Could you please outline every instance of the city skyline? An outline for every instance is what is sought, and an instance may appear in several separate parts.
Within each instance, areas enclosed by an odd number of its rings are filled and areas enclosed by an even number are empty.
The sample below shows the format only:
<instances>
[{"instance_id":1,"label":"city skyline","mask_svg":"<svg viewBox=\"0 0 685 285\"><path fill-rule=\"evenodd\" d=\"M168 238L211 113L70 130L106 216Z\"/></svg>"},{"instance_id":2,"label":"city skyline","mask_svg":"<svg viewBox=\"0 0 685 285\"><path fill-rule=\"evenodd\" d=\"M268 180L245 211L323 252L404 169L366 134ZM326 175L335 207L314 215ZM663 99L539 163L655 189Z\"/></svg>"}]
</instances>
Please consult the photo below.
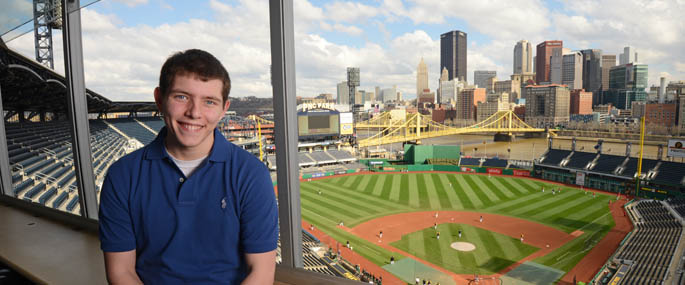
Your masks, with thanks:
<instances>
[{"instance_id":1,"label":"city skyline","mask_svg":"<svg viewBox=\"0 0 685 285\"><path fill-rule=\"evenodd\" d=\"M437 90L440 64L440 34L459 29L468 34L468 70L496 70L500 81L508 78L513 68L512 55L517 41L526 40L534 46L545 40L562 40L570 50L601 49L604 54L621 55L625 46L631 46L639 55L639 61L649 65L649 85L657 85L659 77L666 72L668 81L685 79L685 55L681 48L685 41L680 35L685 34L685 24L678 21L677 12L685 9L685 2L626 2L610 1L596 2L530 1L525 3L461 1L457 3L409 2L397 1L344 2L295 0L295 40L298 96L310 97L323 93L336 94L337 83L345 80L345 67L359 65L361 72L361 90L371 90L376 86L387 88L396 85L406 99L415 97L416 63L424 56L428 71L429 89ZM156 84L159 65L173 51L194 47L206 49L216 54L227 66L234 82L232 97L270 97L269 74L270 56L267 1L224 1L212 0L191 5L180 1L112 0L99 2L82 10L84 41L86 81L89 88L114 100L152 101L152 90ZM3 4L3 32L14 23L22 23L31 10L30 0L13 0ZM33 59L33 34L29 33L7 43L10 47ZM56 70L61 67L61 41L57 31L55 45ZM15 37L12 32L2 38L6 40ZM17 30L21 32L31 28L27 26Z\"/></svg>"}]
</instances>

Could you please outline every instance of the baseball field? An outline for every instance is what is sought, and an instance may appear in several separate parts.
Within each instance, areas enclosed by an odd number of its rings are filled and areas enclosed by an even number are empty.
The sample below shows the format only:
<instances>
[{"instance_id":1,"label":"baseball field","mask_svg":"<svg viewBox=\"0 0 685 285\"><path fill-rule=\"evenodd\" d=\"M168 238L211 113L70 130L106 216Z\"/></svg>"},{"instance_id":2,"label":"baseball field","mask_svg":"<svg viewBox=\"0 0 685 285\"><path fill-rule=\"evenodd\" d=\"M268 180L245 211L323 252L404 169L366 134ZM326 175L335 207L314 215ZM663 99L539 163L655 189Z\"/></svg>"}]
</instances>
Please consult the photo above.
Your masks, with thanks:
<instances>
[{"instance_id":1,"label":"baseball field","mask_svg":"<svg viewBox=\"0 0 685 285\"><path fill-rule=\"evenodd\" d=\"M525 178L454 173L422 172L405 173L359 174L300 182L303 219L343 245L348 241L353 251L379 266L389 266L391 255L397 261L407 258L421 261L441 270L457 274L495 274L508 271L527 261L560 272L567 272L589 252L615 224L607 205L617 197Z\"/></svg>"}]
</instances>

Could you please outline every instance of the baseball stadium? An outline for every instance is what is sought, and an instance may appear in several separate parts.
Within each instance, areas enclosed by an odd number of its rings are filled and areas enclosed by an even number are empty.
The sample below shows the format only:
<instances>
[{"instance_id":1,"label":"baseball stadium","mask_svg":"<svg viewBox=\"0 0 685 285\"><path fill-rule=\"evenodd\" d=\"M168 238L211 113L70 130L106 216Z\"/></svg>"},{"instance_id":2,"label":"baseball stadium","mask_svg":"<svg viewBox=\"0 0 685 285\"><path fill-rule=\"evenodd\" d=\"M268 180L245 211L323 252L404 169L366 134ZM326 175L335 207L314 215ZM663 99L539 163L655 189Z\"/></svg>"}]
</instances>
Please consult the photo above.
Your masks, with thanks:
<instances>
[{"instance_id":1,"label":"baseball stadium","mask_svg":"<svg viewBox=\"0 0 685 285\"><path fill-rule=\"evenodd\" d=\"M685 284L685 203L684 138L646 135L642 126L640 134L619 134L613 137L576 136L556 129L531 127L512 111L500 111L473 125L456 126L437 122L436 115L400 108L383 110L379 105L361 113L326 101L297 104L293 125L297 125L295 157L286 156L286 144L277 142L283 131L271 113L226 114L218 128L227 139L258 157L270 170L280 209L290 208L289 216L280 212L281 237L277 259L276 284L490 284ZM153 102L116 102L81 85L84 97L73 95L73 82L59 74L1 44L0 49L0 94L4 121L0 129L0 213L0 284L66 284L74 282L72 272L80 272L78 283L98 284L106 280L97 235L97 208L101 186L110 165L123 156L151 142L165 125ZM280 179L287 170L296 172L295 191ZM297 256L294 269L287 266L294 250ZM288 169L284 159L293 159L297 169Z\"/></svg>"}]
</instances>

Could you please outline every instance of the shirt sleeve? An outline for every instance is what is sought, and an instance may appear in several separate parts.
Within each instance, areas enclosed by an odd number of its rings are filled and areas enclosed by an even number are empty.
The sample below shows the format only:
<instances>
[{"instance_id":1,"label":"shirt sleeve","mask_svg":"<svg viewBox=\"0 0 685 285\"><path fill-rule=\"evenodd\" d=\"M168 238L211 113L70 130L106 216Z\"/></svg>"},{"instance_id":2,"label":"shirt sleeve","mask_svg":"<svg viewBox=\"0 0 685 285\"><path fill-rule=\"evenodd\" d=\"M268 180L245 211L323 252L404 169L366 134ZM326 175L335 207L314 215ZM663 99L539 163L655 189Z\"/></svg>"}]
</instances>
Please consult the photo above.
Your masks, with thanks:
<instances>
[{"instance_id":1,"label":"shirt sleeve","mask_svg":"<svg viewBox=\"0 0 685 285\"><path fill-rule=\"evenodd\" d=\"M241 181L239 188L240 190L240 221L241 225L240 236L242 246L245 253L261 253L271 251L277 249L278 235L278 213L274 189L269 173L265 166L254 157L250 157L246 162L248 167L242 167L243 172L239 181Z\"/></svg>"},{"instance_id":2,"label":"shirt sleeve","mask_svg":"<svg viewBox=\"0 0 685 285\"><path fill-rule=\"evenodd\" d=\"M117 166L116 162L110 169L103 183L102 190L100 194L99 221L99 235L101 243L101 249L105 252L120 252L134 250L136 247L136 242L129 210L128 195L129 190L120 179L115 179L111 176L115 176Z\"/></svg>"}]
</instances>

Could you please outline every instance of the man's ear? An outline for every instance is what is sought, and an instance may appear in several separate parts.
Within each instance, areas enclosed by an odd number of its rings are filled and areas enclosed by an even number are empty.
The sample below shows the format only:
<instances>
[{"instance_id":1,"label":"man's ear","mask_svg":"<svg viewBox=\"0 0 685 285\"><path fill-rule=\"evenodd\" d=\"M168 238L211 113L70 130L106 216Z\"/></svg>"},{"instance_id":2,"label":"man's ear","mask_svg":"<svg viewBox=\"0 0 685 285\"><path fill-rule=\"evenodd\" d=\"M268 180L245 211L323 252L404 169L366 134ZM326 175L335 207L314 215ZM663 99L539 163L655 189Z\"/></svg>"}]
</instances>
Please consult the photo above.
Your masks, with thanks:
<instances>
[{"instance_id":1,"label":"man's ear","mask_svg":"<svg viewBox=\"0 0 685 285\"><path fill-rule=\"evenodd\" d=\"M154 95L155 103L159 111L162 112L162 97L161 92L159 87L156 87L154 90Z\"/></svg>"},{"instance_id":2,"label":"man's ear","mask_svg":"<svg viewBox=\"0 0 685 285\"><path fill-rule=\"evenodd\" d=\"M224 110L223 109L224 113L229 109L230 104L230 100L227 99L225 103Z\"/></svg>"}]
</instances>

